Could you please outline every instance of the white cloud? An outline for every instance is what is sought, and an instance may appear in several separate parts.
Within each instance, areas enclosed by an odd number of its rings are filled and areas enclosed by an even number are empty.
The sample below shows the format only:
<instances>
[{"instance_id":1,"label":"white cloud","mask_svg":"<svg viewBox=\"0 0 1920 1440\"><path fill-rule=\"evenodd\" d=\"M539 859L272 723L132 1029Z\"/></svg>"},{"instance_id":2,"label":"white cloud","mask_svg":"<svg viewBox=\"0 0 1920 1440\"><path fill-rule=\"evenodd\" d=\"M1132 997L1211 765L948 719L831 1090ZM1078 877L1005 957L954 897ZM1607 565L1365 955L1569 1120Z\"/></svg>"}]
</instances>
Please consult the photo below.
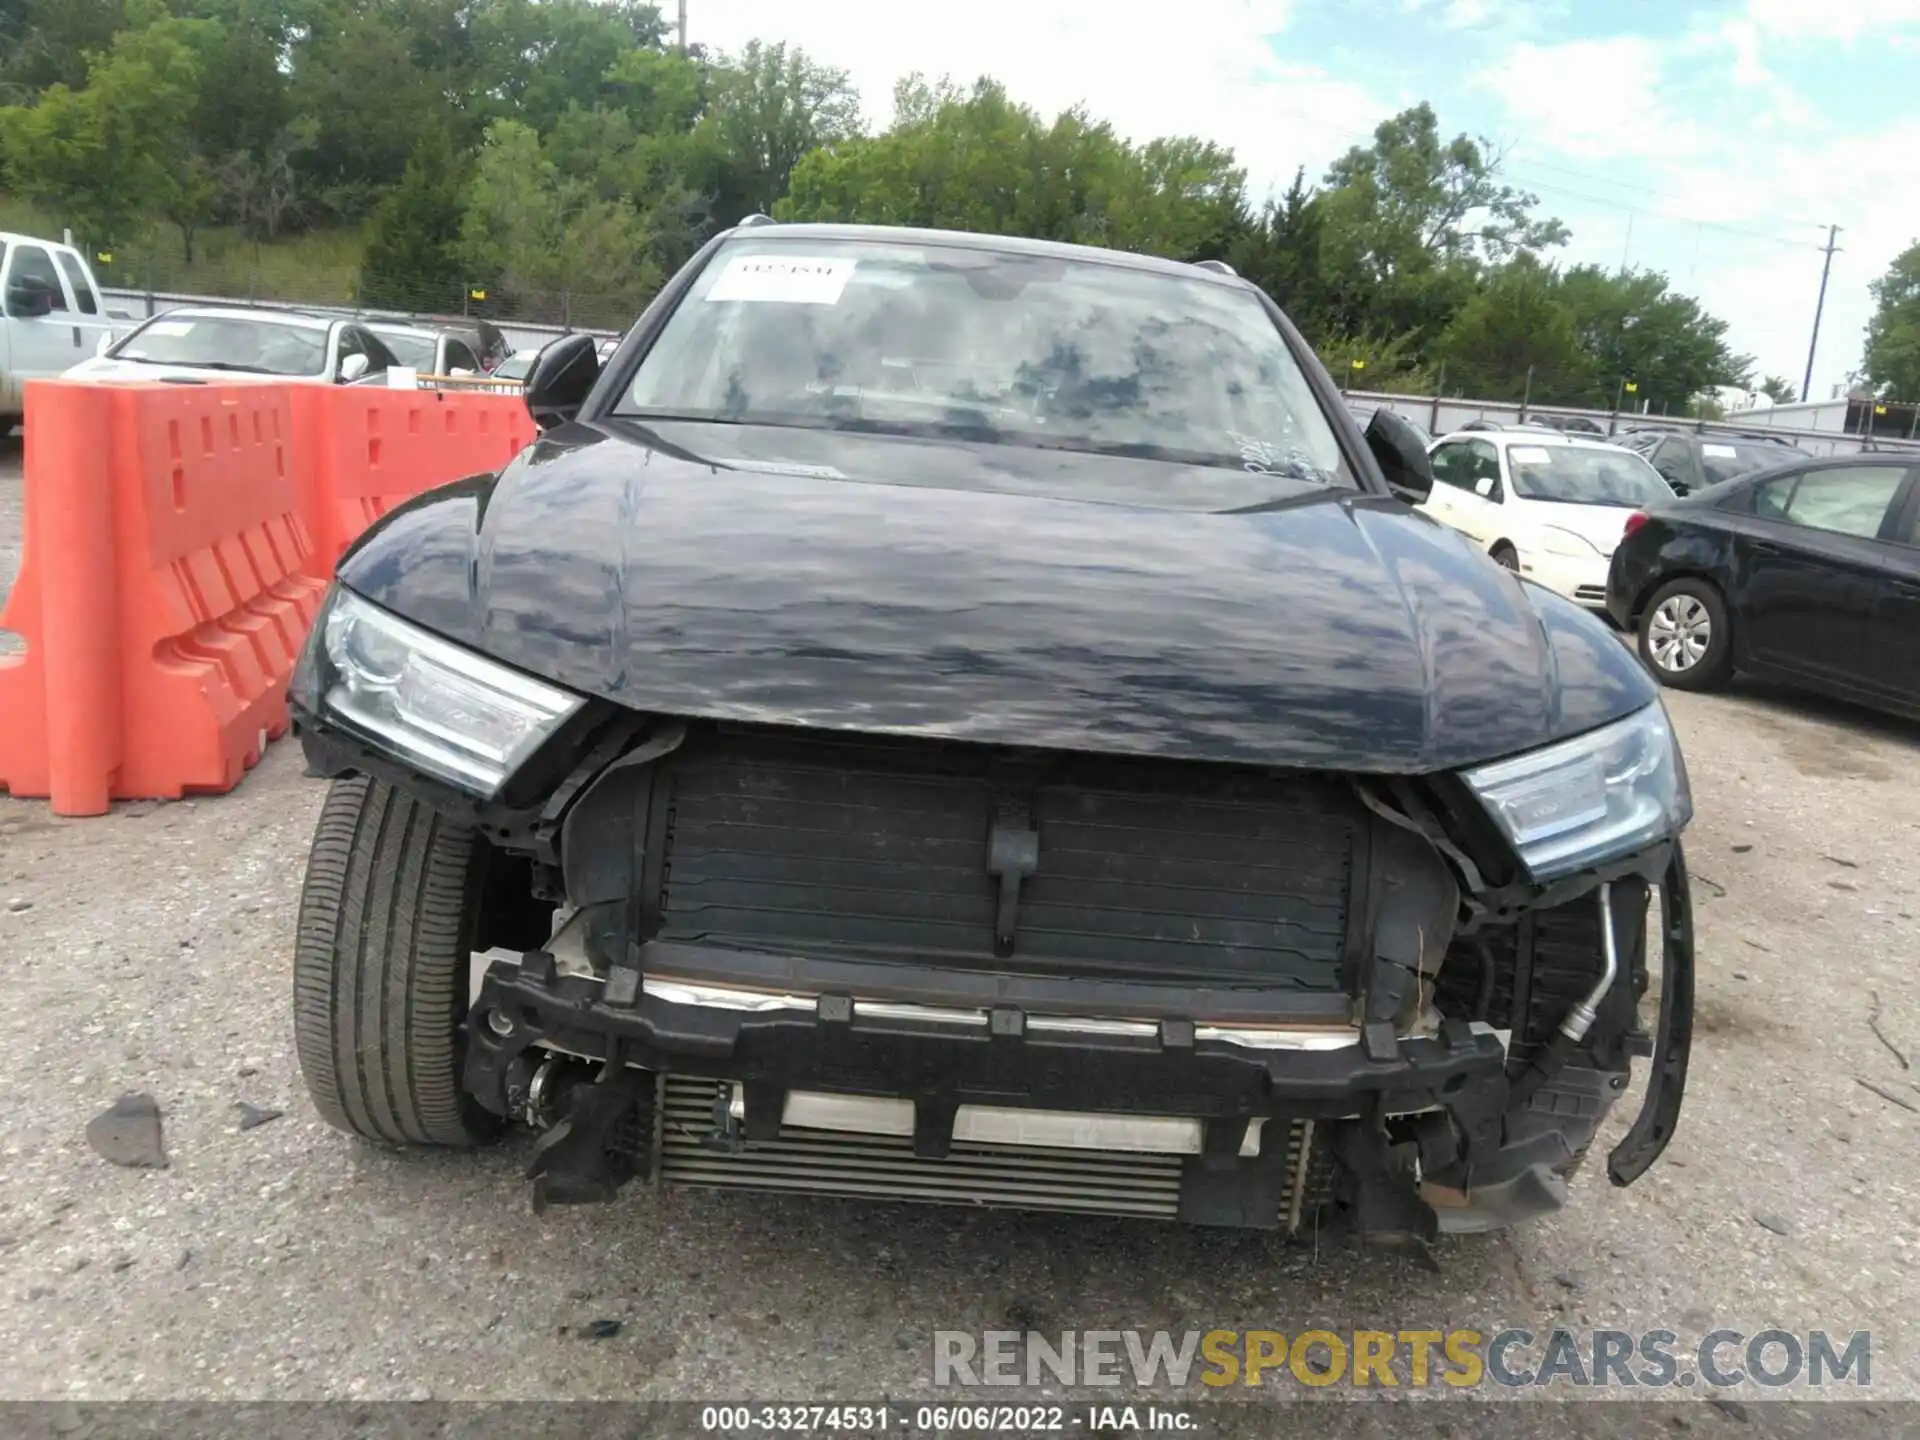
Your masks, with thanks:
<instances>
[{"instance_id":1,"label":"white cloud","mask_svg":"<svg viewBox=\"0 0 1920 1440\"><path fill-rule=\"evenodd\" d=\"M1313 176L1407 100L1331 74L1305 57L1287 58L1284 37L1276 48L1267 38L1285 30L1293 7L1289 0L1191 0L1175 10L1130 12L1090 0L976 0L963 6L903 8L880 0L836 0L833 4L804 6L785 0L697 0L690 13L689 39L731 51L753 38L796 44L816 60L846 70L857 87L870 125L888 123L894 82L915 70L967 84L986 74L1004 83L1012 97L1049 115L1080 102L1132 139L1191 133L1233 148L1256 195L1289 181L1300 164Z\"/></svg>"},{"instance_id":2,"label":"white cloud","mask_svg":"<svg viewBox=\"0 0 1920 1440\"><path fill-rule=\"evenodd\" d=\"M1835 39L1849 44L1864 37L1871 38L1874 32L1920 24L1920 0L1786 0L1747 0L1747 16L1769 36L1804 40Z\"/></svg>"},{"instance_id":3,"label":"white cloud","mask_svg":"<svg viewBox=\"0 0 1920 1440\"><path fill-rule=\"evenodd\" d=\"M1474 77L1476 87L1497 97L1526 140L1528 150L1543 149L1582 160L1683 153L1704 143L1698 125L1674 112L1663 97L1662 70L1669 48L1644 37L1629 35L1545 45L1521 41Z\"/></svg>"},{"instance_id":4,"label":"white cloud","mask_svg":"<svg viewBox=\"0 0 1920 1440\"><path fill-rule=\"evenodd\" d=\"M1656 267L1729 323L1733 348L1756 356L1760 370L1800 380L1819 283L1824 223L1844 226L1822 326L1813 393L1823 395L1857 363L1870 302L1866 287L1920 231L1920 189L1912 185L1913 155L1920 152L1920 119L1849 134L1766 65L1762 55L1791 56L1815 31L1808 25L1795 40L1781 32L1815 14L1829 21L1818 32L1835 37L1920 16L1920 0L1833 0L1824 8L1751 0L1747 18L1720 21L1663 41L1631 36L1514 47L1477 82L1499 94L1521 139L1510 158L1519 181L1537 187L1575 233L1569 261ZM1553 167L1556 160L1579 169L1581 179ZM1547 167L1537 184L1529 164Z\"/></svg>"}]
</instances>

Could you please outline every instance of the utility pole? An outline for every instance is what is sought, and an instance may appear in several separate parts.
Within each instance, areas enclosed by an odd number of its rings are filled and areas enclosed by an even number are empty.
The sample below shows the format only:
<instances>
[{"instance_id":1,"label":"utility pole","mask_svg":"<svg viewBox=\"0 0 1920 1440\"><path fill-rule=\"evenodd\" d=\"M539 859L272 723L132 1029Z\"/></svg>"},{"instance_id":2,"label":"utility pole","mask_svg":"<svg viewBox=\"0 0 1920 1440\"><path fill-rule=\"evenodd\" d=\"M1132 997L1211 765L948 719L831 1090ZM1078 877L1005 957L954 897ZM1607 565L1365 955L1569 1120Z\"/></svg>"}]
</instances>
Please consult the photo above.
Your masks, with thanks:
<instances>
[{"instance_id":1,"label":"utility pole","mask_svg":"<svg viewBox=\"0 0 1920 1440\"><path fill-rule=\"evenodd\" d=\"M677 33L679 51L684 56L687 51L687 0L678 0Z\"/></svg>"},{"instance_id":2,"label":"utility pole","mask_svg":"<svg viewBox=\"0 0 1920 1440\"><path fill-rule=\"evenodd\" d=\"M1830 225L1828 242L1824 248L1825 258L1813 326L1805 375L1801 392L1802 403L1809 400L1812 373L1833 255L1837 251L1836 239L1841 227Z\"/></svg>"}]
</instances>

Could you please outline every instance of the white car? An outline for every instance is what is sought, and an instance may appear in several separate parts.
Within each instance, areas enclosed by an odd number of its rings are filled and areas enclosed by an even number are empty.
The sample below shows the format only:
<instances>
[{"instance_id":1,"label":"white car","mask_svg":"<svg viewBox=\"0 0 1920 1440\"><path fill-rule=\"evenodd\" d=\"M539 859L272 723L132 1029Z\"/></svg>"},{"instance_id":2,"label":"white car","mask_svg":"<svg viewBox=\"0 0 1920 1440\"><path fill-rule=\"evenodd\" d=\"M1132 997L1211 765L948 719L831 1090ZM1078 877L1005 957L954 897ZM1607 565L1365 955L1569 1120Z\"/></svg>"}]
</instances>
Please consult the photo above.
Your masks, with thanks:
<instances>
[{"instance_id":1,"label":"white car","mask_svg":"<svg viewBox=\"0 0 1920 1440\"><path fill-rule=\"evenodd\" d=\"M198 306L174 308L150 319L95 357L64 371L63 379L97 381L197 380L210 383L269 382L351 383L384 371L396 363L393 353L362 323L336 317L283 310Z\"/></svg>"},{"instance_id":2,"label":"white car","mask_svg":"<svg viewBox=\"0 0 1920 1440\"><path fill-rule=\"evenodd\" d=\"M373 323L367 327L394 355L400 365L413 368L418 374L449 377L479 375L483 366L468 342L459 336L431 328Z\"/></svg>"},{"instance_id":3,"label":"white car","mask_svg":"<svg viewBox=\"0 0 1920 1440\"><path fill-rule=\"evenodd\" d=\"M1630 514L1652 503L1673 498L1673 490L1644 458L1622 447L1558 433L1504 431L1449 434L1429 447L1435 482L1430 496L1418 508L1476 541L1498 562L1588 608L1604 613L1609 565Z\"/></svg>"}]
</instances>

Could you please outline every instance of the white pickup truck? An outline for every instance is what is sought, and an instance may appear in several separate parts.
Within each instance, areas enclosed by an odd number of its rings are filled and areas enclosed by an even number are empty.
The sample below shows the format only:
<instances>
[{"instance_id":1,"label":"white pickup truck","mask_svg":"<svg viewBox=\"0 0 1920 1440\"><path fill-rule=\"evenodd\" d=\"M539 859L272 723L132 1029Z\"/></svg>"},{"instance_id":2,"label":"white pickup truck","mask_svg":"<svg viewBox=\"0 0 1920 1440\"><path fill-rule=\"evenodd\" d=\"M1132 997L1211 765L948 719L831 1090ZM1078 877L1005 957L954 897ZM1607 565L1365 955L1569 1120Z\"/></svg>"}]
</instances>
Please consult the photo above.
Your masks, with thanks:
<instances>
[{"instance_id":1,"label":"white pickup truck","mask_svg":"<svg viewBox=\"0 0 1920 1440\"><path fill-rule=\"evenodd\" d=\"M0 437L22 417L26 380L56 377L74 365L96 354L103 344L132 328L132 320L110 314L85 258L71 246L29 236L0 232Z\"/></svg>"}]
</instances>

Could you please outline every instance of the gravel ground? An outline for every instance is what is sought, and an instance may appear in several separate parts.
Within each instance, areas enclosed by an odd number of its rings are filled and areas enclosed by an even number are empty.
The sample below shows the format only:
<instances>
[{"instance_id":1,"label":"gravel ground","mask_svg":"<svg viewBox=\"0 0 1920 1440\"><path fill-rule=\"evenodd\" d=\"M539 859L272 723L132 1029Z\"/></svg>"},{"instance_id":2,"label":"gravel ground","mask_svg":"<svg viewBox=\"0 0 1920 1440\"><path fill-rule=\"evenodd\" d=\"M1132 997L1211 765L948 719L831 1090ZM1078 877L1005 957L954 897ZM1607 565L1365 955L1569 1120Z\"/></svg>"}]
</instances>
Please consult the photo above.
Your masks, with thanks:
<instances>
[{"instance_id":1,"label":"gravel ground","mask_svg":"<svg viewBox=\"0 0 1920 1440\"><path fill-rule=\"evenodd\" d=\"M1920 1104L1920 1090L1868 1024L1877 991L1881 1030L1908 1055L1919 1050L1920 881L1912 791L1920 729L1817 701L1746 689L1726 697L1671 696L1698 797L1690 848L1700 926L1698 1036L1685 1121L1666 1160L1624 1193L1588 1171L1564 1215L1513 1235L1443 1242L1436 1273L1397 1257L1151 1224L641 1189L618 1206L529 1214L522 1139L477 1156L386 1152L336 1134L314 1118L295 1064L288 1013L291 936L305 851L322 792L284 743L230 796L175 804L131 803L98 820L59 821L41 803L0 798L0 949L15 1001L0 1024L8 1081L0 1152L0 1399L927 1398L934 1329L1215 1328L1598 1326L1679 1331L1684 1344L1713 1328L1872 1331L1878 1397L1920 1397L1910 1326L1920 1279L1920 1117L1864 1088L1864 1078ZM149 1090L164 1108L170 1169L123 1171L93 1156L82 1135L88 1119L127 1090ZM1525 1433L1615 1434L1617 1406L1542 1411ZM18 516L17 456L0 474L0 592L11 576ZM1703 1430L1741 1424L1733 1408L1687 1407ZM285 1114L241 1132L242 1102ZM625 1322L612 1339L582 1338L600 1318ZM1792 1419L1776 1406L1742 1433Z\"/></svg>"}]
</instances>

